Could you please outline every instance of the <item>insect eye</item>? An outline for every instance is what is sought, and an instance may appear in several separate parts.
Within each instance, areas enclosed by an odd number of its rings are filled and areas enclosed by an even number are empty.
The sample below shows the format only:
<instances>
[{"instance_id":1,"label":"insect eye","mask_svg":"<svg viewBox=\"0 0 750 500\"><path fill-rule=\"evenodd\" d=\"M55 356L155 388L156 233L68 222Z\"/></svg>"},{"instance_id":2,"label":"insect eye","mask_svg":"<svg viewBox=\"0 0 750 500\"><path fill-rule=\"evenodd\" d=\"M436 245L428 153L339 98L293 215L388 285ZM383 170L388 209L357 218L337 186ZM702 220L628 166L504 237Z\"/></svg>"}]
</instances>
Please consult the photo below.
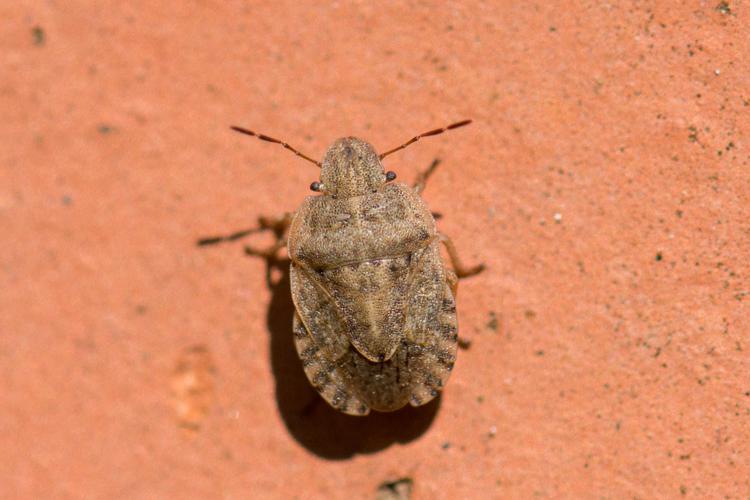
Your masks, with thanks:
<instances>
[{"instance_id":1,"label":"insect eye","mask_svg":"<svg viewBox=\"0 0 750 500\"><path fill-rule=\"evenodd\" d=\"M397 177L395 172L391 171L388 171L386 174L386 181L388 182L393 181Z\"/></svg>"},{"instance_id":2,"label":"insect eye","mask_svg":"<svg viewBox=\"0 0 750 500\"><path fill-rule=\"evenodd\" d=\"M310 189L311 191L318 192L321 190L322 185L320 182L316 181L312 183L311 182Z\"/></svg>"}]
</instances>

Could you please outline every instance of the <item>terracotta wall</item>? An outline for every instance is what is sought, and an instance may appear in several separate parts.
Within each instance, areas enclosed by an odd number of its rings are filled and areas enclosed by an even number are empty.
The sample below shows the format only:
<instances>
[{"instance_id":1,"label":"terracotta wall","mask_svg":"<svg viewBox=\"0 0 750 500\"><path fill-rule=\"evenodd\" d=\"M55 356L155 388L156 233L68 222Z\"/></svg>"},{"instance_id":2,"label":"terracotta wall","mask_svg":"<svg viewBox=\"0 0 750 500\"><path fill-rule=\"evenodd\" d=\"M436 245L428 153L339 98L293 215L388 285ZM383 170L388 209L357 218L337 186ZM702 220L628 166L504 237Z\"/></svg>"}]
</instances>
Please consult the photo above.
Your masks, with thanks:
<instances>
[{"instance_id":1,"label":"terracotta wall","mask_svg":"<svg viewBox=\"0 0 750 500\"><path fill-rule=\"evenodd\" d=\"M0 402L0 489L4 498L370 498L398 494L415 498L747 498L750 493L749 239L750 5L746 1L644 2L245 2L172 2L4 2L0 9L0 110ZM408 182L436 156L443 160L424 195L467 263L484 262L488 270L459 284L460 335L466 343L440 402L417 409L356 420L333 412L309 387L293 349L287 272L243 254L242 243L196 247L196 238L251 227L259 216L294 211L318 176L316 168L276 146L232 133L228 125L243 125L283 139L318 159L337 136L358 135L382 151L426 130L467 117L473 125L419 143L386 159L386 166ZM272 236L258 234L249 243L270 245Z\"/></svg>"}]
</instances>

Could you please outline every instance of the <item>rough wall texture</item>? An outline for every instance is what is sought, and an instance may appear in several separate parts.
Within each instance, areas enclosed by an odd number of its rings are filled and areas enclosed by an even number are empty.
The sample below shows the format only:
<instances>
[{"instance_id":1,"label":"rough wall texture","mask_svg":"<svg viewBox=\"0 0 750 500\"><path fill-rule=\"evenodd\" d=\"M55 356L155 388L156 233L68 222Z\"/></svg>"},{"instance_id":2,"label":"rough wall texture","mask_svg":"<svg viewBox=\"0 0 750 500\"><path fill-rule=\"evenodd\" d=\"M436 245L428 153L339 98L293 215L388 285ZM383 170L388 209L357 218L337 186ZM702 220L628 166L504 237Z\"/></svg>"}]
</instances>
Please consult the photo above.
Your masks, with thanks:
<instances>
[{"instance_id":1,"label":"rough wall texture","mask_svg":"<svg viewBox=\"0 0 750 500\"><path fill-rule=\"evenodd\" d=\"M373 498L381 483L410 477L414 499L473 497L748 497L750 493L749 237L750 3L736 2L387 2L218 2L3 2L0 149L0 332L0 485L6 497L156 498L161 497ZM293 351L288 275L242 253L242 243L197 248L197 237L246 228L260 215L295 210L318 175L314 167L279 148L229 132L232 123L280 137L317 158L337 136L359 135L384 151L418 132L470 117L474 125L421 142L387 159L386 166L408 180L436 156L445 161L424 194L467 262L486 262L487 272L461 283L458 299L461 335L472 344L462 353L440 403L417 410L353 420L316 403ZM269 235L250 238L256 246L271 243Z\"/></svg>"}]
</instances>

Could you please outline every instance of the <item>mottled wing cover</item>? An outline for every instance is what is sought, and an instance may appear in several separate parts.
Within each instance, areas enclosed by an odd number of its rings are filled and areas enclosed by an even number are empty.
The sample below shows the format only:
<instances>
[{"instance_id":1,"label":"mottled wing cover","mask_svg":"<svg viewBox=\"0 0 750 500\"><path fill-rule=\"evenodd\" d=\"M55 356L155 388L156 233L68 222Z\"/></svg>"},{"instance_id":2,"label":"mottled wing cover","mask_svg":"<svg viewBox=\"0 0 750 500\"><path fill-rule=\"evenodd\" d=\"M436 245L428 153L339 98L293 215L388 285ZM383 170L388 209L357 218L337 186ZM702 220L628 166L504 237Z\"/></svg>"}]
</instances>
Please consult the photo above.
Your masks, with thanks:
<instances>
[{"instance_id":1,"label":"mottled wing cover","mask_svg":"<svg viewBox=\"0 0 750 500\"><path fill-rule=\"evenodd\" d=\"M395 410L408 403L418 407L434 398L445 384L455 361L457 341L457 327L454 298L446 280L436 240L425 247L406 256L395 257L382 264L397 270L407 266L406 289L398 290L404 310L402 328L396 333L400 341L393 355L385 362L372 362L359 353L349 341L342 312L324 280L318 273L293 265L291 270L292 290L297 312L294 319L295 343L307 376L312 384L331 405L343 412L355 415L365 415L371 408L382 411Z\"/></svg>"}]
</instances>

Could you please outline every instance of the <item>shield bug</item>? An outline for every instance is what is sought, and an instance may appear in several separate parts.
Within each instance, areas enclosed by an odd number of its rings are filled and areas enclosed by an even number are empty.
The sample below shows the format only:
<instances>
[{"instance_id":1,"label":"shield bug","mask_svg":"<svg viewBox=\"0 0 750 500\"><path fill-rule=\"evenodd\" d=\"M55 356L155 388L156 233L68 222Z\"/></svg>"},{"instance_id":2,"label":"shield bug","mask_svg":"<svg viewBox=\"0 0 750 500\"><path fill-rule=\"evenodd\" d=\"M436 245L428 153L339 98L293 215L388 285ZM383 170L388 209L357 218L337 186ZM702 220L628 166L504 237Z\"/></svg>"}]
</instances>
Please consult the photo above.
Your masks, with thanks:
<instances>
[{"instance_id":1,"label":"shield bug","mask_svg":"<svg viewBox=\"0 0 750 500\"><path fill-rule=\"evenodd\" d=\"M296 212L275 220L260 218L260 227L226 236L199 240L200 245L240 238L259 229L272 229L278 237L277 243L265 251L248 249L248 253L273 258L285 245L289 254L291 290L295 311L293 321L294 342L308 380L330 405L342 412L353 415L367 415L371 410L394 411L408 404L420 406L435 398L445 385L455 363L458 337L455 300L458 278L479 273L484 266L463 267L451 240L437 231L433 215L419 195L438 164L437 160L419 175L414 187L392 182L397 174L383 169L381 160L420 139L470 124L470 119L415 136L403 144L379 155L368 142L352 137L338 139L328 149L322 161L318 162L284 142L240 127L231 127L236 131L278 144L321 168L320 179L309 187L320 195L308 196ZM439 244L444 244L452 264L452 269L443 264Z\"/></svg>"}]
</instances>

